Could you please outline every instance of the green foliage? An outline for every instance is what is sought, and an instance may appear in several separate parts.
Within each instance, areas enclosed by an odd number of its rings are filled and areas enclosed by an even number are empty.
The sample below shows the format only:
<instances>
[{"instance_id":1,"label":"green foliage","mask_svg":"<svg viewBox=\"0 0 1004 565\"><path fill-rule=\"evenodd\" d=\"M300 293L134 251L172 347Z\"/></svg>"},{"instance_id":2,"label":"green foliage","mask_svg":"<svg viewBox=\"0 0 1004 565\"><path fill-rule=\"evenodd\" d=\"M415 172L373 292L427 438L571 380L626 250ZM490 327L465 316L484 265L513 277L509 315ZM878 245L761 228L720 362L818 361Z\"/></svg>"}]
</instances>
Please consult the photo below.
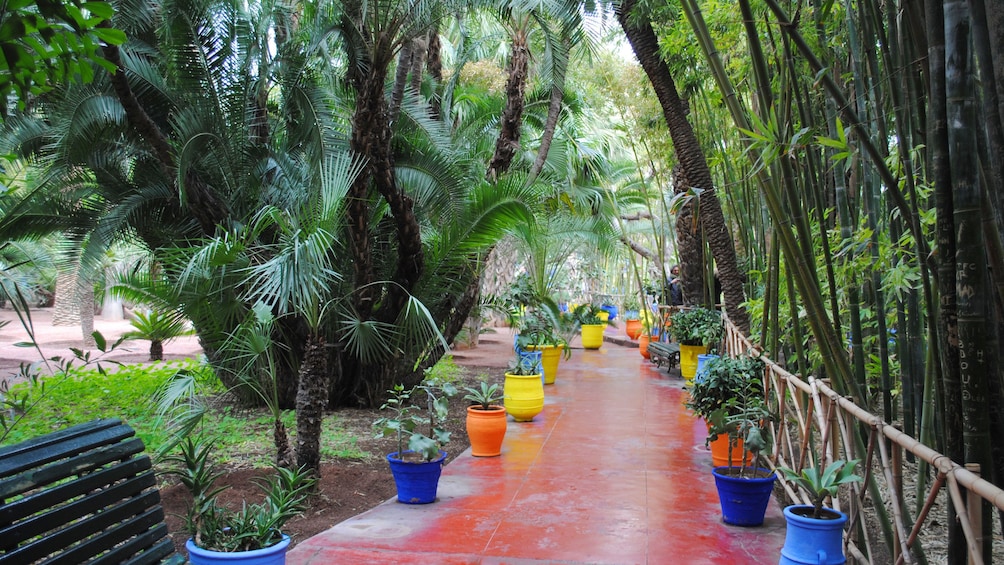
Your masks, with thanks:
<instances>
[{"instance_id":1,"label":"green foliage","mask_svg":"<svg viewBox=\"0 0 1004 565\"><path fill-rule=\"evenodd\" d=\"M438 383L426 380L410 389L405 389L403 385L396 385L388 392L390 396L380 409L393 411L393 416L379 418L373 425L377 432L376 437L395 437L397 442L397 453L400 458L405 451L405 438L409 450L421 455L425 461L431 461L438 457L441 446L449 441L451 433L438 426L448 418L449 398L457 393L457 389L450 383ZM424 405L415 402L424 396Z\"/></svg>"},{"instance_id":2,"label":"green foliage","mask_svg":"<svg viewBox=\"0 0 1004 565\"><path fill-rule=\"evenodd\" d=\"M762 382L764 367L763 361L745 356L736 358L722 357L711 360L705 367L703 379L696 381L689 389L690 397L686 405L698 416L709 420L713 413L726 407L731 399L751 397L757 395L764 396Z\"/></svg>"},{"instance_id":3,"label":"green foliage","mask_svg":"<svg viewBox=\"0 0 1004 565\"><path fill-rule=\"evenodd\" d=\"M176 312L169 313L154 309L146 313L139 311L135 312L134 317L130 322L134 329L122 335L124 339L137 339L162 342L166 343L178 337L185 335L190 335L194 332L187 326L187 322Z\"/></svg>"},{"instance_id":4,"label":"green foliage","mask_svg":"<svg viewBox=\"0 0 1004 565\"><path fill-rule=\"evenodd\" d=\"M120 344L122 340L109 344L100 332L92 332L98 354L76 348L70 348L74 358L68 359L58 356L49 357L32 364L24 363L20 365L17 377L23 383L11 386L8 380L0 381L0 444L12 437L20 437L15 430L21 428L21 424L29 417L42 416L37 412L44 411L43 404L51 401L51 393L57 386L66 382L77 369L75 363L80 362L83 367L94 365L94 370L103 376L107 376L106 370L101 364L105 355L111 352ZM18 294L19 300L15 308L30 339L34 340L34 330L31 322L29 310L25 306L22 297ZM33 347L41 355L41 350L34 341L15 344L26 347ZM65 426L58 425L35 435L45 434ZM88 418L75 423L82 423L92 418ZM103 361L117 365L116 361Z\"/></svg>"},{"instance_id":5,"label":"green foliage","mask_svg":"<svg viewBox=\"0 0 1004 565\"><path fill-rule=\"evenodd\" d=\"M475 405L480 405L482 410L489 410L492 404L497 404L502 397L498 384L494 383L490 385L486 382L480 382L480 388L466 387L464 389L467 393L463 398L471 402Z\"/></svg>"},{"instance_id":6,"label":"green foliage","mask_svg":"<svg viewBox=\"0 0 1004 565\"><path fill-rule=\"evenodd\" d=\"M689 345L707 345L711 351L715 349L724 336L724 325L719 311L702 308L694 308L681 310L672 314L670 331L678 343Z\"/></svg>"},{"instance_id":7,"label":"green foliage","mask_svg":"<svg viewBox=\"0 0 1004 565\"><path fill-rule=\"evenodd\" d=\"M731 443L736 443L741 437L744 441L743 459L740 463L742 476L748 467L755 468L759 453L768 447L768 436L764 434L763 428L773 417L767 406L763 385L764 365L762 361L745 356L736 358L722 357L712 360L706 367L703 379L695 383L690 389L690 399L687 403L688 407L708 422L709 430L708 442L716 440L720 434L727 434ZM753 454L752 459L747 459L746 451ZM729 466L734 465L730 457Z\"/></svg>"},{"instance_id":8,"label":"green foliage","mask_svg":"<svg viewBox=\"0 0 1004 565\"><path fill-rule=\"evenodd\" d=\"M221 392L218 383L209 369L194 362L157 365L123 365L114 372L72 367L60 378L51 377L21 383L12 387L7 398L25 398L33 409L22 414L23 418L3 441L13 443L97 418L119 417L130 423L149 449L156 449L166 438L166 434L158 423L152 400L157 390L179 372L188 373L199 382L201 390Z\"/></svg>"},{"instance_id":9,"label":"green foliage","mask_svg":"<svg viewBox=\"0 0 1004 565\"><path fill-rule=\"evenodd\" d=\"M425 380L435 382L457 384L462 381L464 374L464 369L455 363L452 355L446 354L434 365L425 371Z\"/></svg>"},{"instance_id":10,"label":"green foliage","mask_svg":"<svg viewBox=\"0 0 1004 565\"><path fill-rule=\"evenodd\" d=\"M267 496L261 504L244 504L240 511L235 512L218 504L217 497L225 488L214 487L215 480L223 475L210 461L211 442L188 438L181 445L181 454L168 458L167 462L174 465L167 473L177 477L192 494L193 501L185 517L185 525L197 546L206 550L226 552L247 551L269 547L281 541L283 524L303 510L308 494L317 481L302 469L296 470L274 467L274 475L256 483Z\"/></svg>"},{"instance_id":11,"label":"green foliage","mask_svg":"<svg viewBox=\"0 0 1004 565\"><path fill-rule=\"evenodd\" d=\"M526 349L532 346L567 346L567 341L561 334L557 325L553 319L535 311L528 313L522 317L516 342L517 348ZM567 359L570 355L570 348L564 347L563 352Z\"/></svg>"},{"instance_id":12,"label":"green foliage","mask_svg":"<svg viewBox=\"0 0 1004 565\"><path fill-rule=\"evenodd\" d=\"M100 1L81 1L25 0L6 4L0 18L0 95L5 101L11 93L17 96L22 107L29 98L44 93L67 81L76 80L89 83L94 75L94 65L111 71L114 67L101 56L100 47L101 42L115 45L122 44L126 38L125 33L104 25L113 15L112 3Z\"/></svg>"},{"instance_id":13,"label":"green foliage","mask_svg":"<svg viewBox=\"0 0 1004 565\"><path fill-rule=\"evenodd\" d=\"M530 355L522 354L517 351L514 358L510 360L505 373L520 376L538 375L542 374L542 368L539 355Z\"/></svg>"},{"instance_id":14,"label":"green foliage","mask_svg":"<svg viewBox=\"0 0 1004 565\"><path fill-rule=\"evenodd\" d=\"M585 303L577 306L573 309L570 315L571 319L577 326L588 325L596 325L604 323L599 314L603 311L599 306L589 303Z\"/></svg>"},{"instance_id":15,"label":"green foliage","mask_svg":"<svg viewBox=\"0 0 1004 565\"><path fill-rule=\"evenodd\" d=\"M862 477L856 475L854 471L860 460L856 459L850 461L838 460L831 463L821 472L817 467L804 468L799 474L790 468L782 467L781 470L786 480L793 482L807 493L812 500L814 508L813 517L817 519L821 517L824 500L828 497L837 496L840 485L850 483L863 481Z\"/></svg>"}]
</instances>

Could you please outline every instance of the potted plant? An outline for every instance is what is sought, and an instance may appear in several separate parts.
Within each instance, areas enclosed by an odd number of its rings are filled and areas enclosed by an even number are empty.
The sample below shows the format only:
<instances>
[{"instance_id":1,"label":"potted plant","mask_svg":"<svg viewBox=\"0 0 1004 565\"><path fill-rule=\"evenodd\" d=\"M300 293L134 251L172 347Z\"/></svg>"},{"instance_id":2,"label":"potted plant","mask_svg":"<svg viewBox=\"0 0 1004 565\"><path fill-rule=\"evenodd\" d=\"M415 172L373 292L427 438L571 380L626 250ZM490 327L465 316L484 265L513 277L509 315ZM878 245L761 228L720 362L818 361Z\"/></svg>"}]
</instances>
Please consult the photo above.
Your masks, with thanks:
<instances>
[{"instance_id":1,"label":"potted plant","mask_svg":"<svg viewBox=\"0 0 1004 565\"><path fill-rule=\"evenodd\" d=\"M730 439L726 424L731 420L735 420L733 427L738 424L746 411L761 410L764 397L762 379L764 367L762 361L744 356L736 358L722 357L711 360L704 371L704 378L688 386L690 397L686 404L698 416L703 418L709 425L708 445L712 448L712 464L716 467L729 465L734 453L739 454L743 453L744 434L734 433Z\"/></svg>"},{"instance_id":2,"label":"potted plant","mask_svg":"<svg viewBox=\"0 0 1004 565\"><path fill-rule=\"evenodd\" d=\"M426 380L409 390L398 384L389 391L389 399L381 406L381 410L391 410L394 415L378 419L374 424L378 437L395 437L397 442L397 451L386 455L397 487L398 501L407 504L427 504L435 500L442 468L447 453L440 448L450 440L450 433L438 426L448 417L449 397L456 394L456 388L450 383L438 383ZM415 402L421 394L424 398L424 404Z\"/></svg>"},{"instance_id":3,"label":"potted plant","mask_svg":"<svg viewBox=\"0 0 1004 565\"><path fill-rule=\"evenodd\" d=\"M567 346L567 342L558 332L556 322L536 313L528 313L521 321L519 333L516 339L516 350L539 351L544 384L551 384L555 382L561 358L570 358L571 350Z\"/></svg>"},{"instance_id":4,"label":"potted plant","mask_svg":"<svg viewBox=\"0 0 1004 565\"><path fill-rule=\"evenodd\" d=\"M733 412L712 424L712 433L724 433L729 441L729 461L727 466L716 466L712 470L718 492L724 523L741 526L758 526L762 524L773 489L775 474L768 468L759 466L760 452L768 447L763 428L770 415L762 401L748 400L738 413ZM743 445L733 451L732 447L738 438L743 438ZM738 463L734 456L735 452L742 454ZM719 413L729 410L728 406Z\"/></svg>"},{"instance_id":5,"label":"potted plant","mask_svg":"<svg viewBox=\"0 0 1004 565\"><path fill-rule=\"evenodd\" d=\"M716 348L724 336L724 327L721 316L718 311L700 308L683 309L672 314L671 319L670 331L675 339L680 345L680 366L681 374L688 382L692 380L696 373L698 355L708 353L709 347Z\"/></svg>"},{"instance_id":6,"label":"potted plant","mask_svg":"<svg viewBox=\"0 0 1004 565\"><path fill-rule=\"evenodd\" d=\"M773 487L775 476L771 471L758 465L760 452L767 447L763 426L772 418L767 406L762 382L763 366L761 361L744 356L737 358L723 357L710 362L704 379L690 387L691 398L686 405L708 421L709 430L708 443L712 446L713 472L725 522L733 525L756 526L762 524Z\"/></svg>"},{"instance_id":7,"label":"potted plant","mask_svg":"<svg viewBox=\"0 0 1004 565\"><path fill-rule=\"evenodd\" d=\"M502 397L498 384L489 384L481 381L480 388L467 387L463 389L468 393L463 398L473 403L467 408L466 427L471 446L472 455L478 457L489 457L501 455L501 447L507 426L506 409L502 406L497 404Z\"/></svg>"},{"instance_id":8,"label":"potted plant","mask_svg":"<svg viewBox=\"0 0 1004 565\"><path fill-rule=\"evenodd\" d=\"M181 453L165 459L175 465L166 472L177 477L193 496L193 502L185 517L185 527L192 537L186 543L190 562L196 565L247 563L274 565L285 564L285 554L290 542L290 537L281 532L283 524L302 510L308 494L316 482L305 470L294 470L275 466L275 475L258 483L267 497L261 504L245 504L241 511L235 512L218 504L217 496L226 489L213 487L215 482L222 474L210 461L211 444L187 438L181 444Z\"/></svg>"},{"instance_id":9,"label":"potted plant","mask_svg":"<svg viewBox=\"0 0 1004 565\"><path fill-rule=\"evenodd\" d=\"M623 304L625 324L625 332L628 337L633 340L638 339L642 332L642 324L639 313L640 305L638 299L632 296L628 296Z\"/></svg>"},{"instance_id":10,"label":"potted plant","mask_svg":"<svg viewBox=\"0 0 1004 565\"><path fill-rule=\"evenodd\" d=\"M788 468L780 468L785 480L793 482L810 496L813 505L794 505L784 508L784 514L787 524L785 541L781 553L780 565L813 562L822 557L822 563L843 563L843 527L847 520L847 515L832 508L824 507L825 498L837 496L840 485L863 481L854 471L860 460L843 461L838 460L828 464L821 473L817 467L804 468L800 473Z\"/></svg>"},{"instance_id":11,"label":"potted plant","mask_svg":"<svg viewBox=\"0 0 1004 565\"><path fill-rule=\"evenodd\" d=\"M504 391L504 406L507 413L512 416L515 421L522 422L530 421L543 410L544 402L544 393L540 363L530 358L517 355L515 360L511 361L505 374Z\"/></svg>"},{"instance_id":12,"label":"potted plant","mask_svg":"<svg viewBox=\"0 0 1004 565\"><path fill-rule=\"evenodd\" d=\"M600 308L592 304L583 304L576 307L571 314L574 324L581 329L581 338L583 349L599 349L603 343L603 333L607 323L605 323L600 314L603 312Z\"/></svg>"}]
</instances>

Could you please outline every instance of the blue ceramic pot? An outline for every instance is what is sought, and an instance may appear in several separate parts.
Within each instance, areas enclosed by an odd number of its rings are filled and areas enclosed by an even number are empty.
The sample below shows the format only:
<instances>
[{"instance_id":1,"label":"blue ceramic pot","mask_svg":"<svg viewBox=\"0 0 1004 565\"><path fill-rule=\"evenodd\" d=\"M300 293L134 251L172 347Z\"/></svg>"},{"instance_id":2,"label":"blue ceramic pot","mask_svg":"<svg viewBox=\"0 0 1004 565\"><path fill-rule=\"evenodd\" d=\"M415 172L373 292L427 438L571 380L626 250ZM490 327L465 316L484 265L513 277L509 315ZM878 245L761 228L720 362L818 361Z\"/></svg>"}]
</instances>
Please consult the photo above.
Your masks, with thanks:
<instances>
[{"instance_id":1,"label":"blue ceramic pot","mask_svg":"<svg viewBox=\"0 0 1004 565\"><path fill-rule=\"evenodd\" d=\"M787 506L783 511L787 524L786 537L781 552L780 565L799 565L803 564L840 565L846 562L843 552L843 527L847 520L846 514L825 507L824 512L828 513L831 519L817 519L811 517L813 507L806 505ZM807 516L795 511L809 514Z\"/></svg>"},{"instance_id":2,"label":"blue ceramic pot","mask_svg":"<svg viewBox=\"0 0 1004 565\"><path fill-rule=\"evenodd\" d=\"M286 560L286 554L290 541L289 536L284 535L279 543L262 549L239 552L221 552L208 550L197 547L192 539L187 540L186 547L189 554L189 561L194 565L217 565L221 564L232 565L283 565Z\"/></svg>"},{"instance_id":3,"label":"blue ceramic pot","mask_svg":"<svg viewBox=\"0 0 1004 565\"><path fill-rule=\"evenodd\" d=\"M709 363L713 360L719 358L719 356L714 354L699 354L697 357L697 366L695 376L695 382L702 382L704 378L704 373Z\"/></svg>"},{"instance_id":4,"label":"blue ceramic pot","mask_svg":"<svg viewBox=\"0 0 1004 565\"><path fill-rule=\"evenodd\" d=\"M713 473L718 491L724 523L740 526L758 526L763 523L766 510L772 493L775 476L769 469L761 468L756 469L770 474L766 478L756 477L742 478L728 474L730 467L714 467ZM739 467L732 467L734 471Z\"/></svg>"},{"instance_id":5,"label":"blue ceramic pot","mask_svg":"<svg viewBox=\"0 0 1004 565\"><path fill-rule=\"evenodd\" d=\"M386 456L391 468L397 490L399 502L407 504L425 504L433 502L437 496L438 485L444 461L447 453L441 450L439 458L428 462L407 462L399 460L397 451ZM412 453L410 450L403 453Z\"/></svg>"}]
</instances>

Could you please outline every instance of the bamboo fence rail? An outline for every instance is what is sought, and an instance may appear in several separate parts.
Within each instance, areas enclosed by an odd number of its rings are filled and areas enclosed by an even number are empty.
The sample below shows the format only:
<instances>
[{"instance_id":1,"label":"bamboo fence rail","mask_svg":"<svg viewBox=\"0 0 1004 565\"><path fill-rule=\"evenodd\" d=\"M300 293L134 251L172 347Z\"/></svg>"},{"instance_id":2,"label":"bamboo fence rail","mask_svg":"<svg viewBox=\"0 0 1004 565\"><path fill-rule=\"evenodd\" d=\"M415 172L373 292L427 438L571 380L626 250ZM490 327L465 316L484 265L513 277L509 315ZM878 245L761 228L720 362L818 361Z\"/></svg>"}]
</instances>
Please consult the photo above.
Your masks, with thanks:
<instances>
[{"instance_id":1,"label":"bamboo fence rail","mask_svg":"<svg viewBox=\"0 0 1004 565\"><path fill-rule=\"evenodd\" d=\"M725 352L732 357L747 355L757 357L765 363L764 385L769 400L777 405L779 416L771 425L773 448L768 463L780 477L779 467L787 467L800 472L804 466L825 465L835 460L861 459L864 482L853 484L851 496L845 498L846 509L841 508L842 500L832 499L830 506L849 514L844 536L846 554L860 563L875 563L874 543L887 543L880 538L882 529L864 510L871 504L867 485L877 451L885 489L882 502L890 512L895 539L889 549L894 563L916 563L919 546L918 533L930 517L930 511L941 489L947 486L949 502L955 509L965 534L970 564L983 564L981 548L980 500L985 500L998 509L1004 509L1004 491L979 476L978 469L969 469L906 434L855 404L852 399L841 396L823 381L810 376L806 381L792 374L767 357L726 318ZM927 491L924 505L916 518L912 518L904 502L902 483L904 450L929 463L936 475ZM782 479L784 490L789 500L807 504L811 503ZM866 453L859 453L854 434L867 437ZM880 562L887 562L887 555Z\"/></svg>"}]
</instances>

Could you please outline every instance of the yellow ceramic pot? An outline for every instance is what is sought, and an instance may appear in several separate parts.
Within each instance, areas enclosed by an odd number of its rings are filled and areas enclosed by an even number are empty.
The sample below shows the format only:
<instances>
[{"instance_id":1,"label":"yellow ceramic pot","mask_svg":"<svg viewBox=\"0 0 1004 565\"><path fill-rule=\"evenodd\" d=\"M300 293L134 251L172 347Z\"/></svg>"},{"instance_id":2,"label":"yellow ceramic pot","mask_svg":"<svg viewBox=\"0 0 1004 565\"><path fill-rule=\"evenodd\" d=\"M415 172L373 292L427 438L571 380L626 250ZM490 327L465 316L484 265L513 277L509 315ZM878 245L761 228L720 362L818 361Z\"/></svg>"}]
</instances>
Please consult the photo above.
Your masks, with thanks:
<instances>
[{"instance_id":1,"label":"yellow ceramic pot","mask_svg":"<svg viewBox=\"0 0 1004 565\"><path fill-rule=\"evenodd\" d=\"M603 333L605 328L605 324L581 325L581 339L583 348L588 349L599 349L603 343Z\"/></svg>"},{"instance_id":2,"label":"yellow ceramic pot","mask_svg":"<svg viewBox=\"0 0 1004 565\"><path fill-rule=\"evenodd\" d=\"M530 345L526 349L531 351L539 349L542 353L541 360L541 364L543 372L543 380L544 384L554 384L557 374L562 354L563 345L553 346L555 345L548 345L536 346Z\"/></svg>"},{"instance_id":3,"label":"yellow ceramic pot","mask_svg":"<svg viewBox=\"0 0 1004 565\"><path fill-rule=\"evenodd\" d=\"M515 421L520 422L530 421L543 410L544 402L544 392L542 379L540 374L530 375L514 375L506 372L504 386L504 405L507 413L513 417Z\"/></svg>"},{"instance_id":4,"label":"yellow ceramic pot","mask_svg":"<svg viewBox=\"0 0 1004 565\"><path fill-rule=\"evenodd\" d=\"M698 355L707 353L707 346L703 345L696 346L692 345L680 344L680 368L681 374L688 384L692 384L696 373L698 359Z\"/></svg>"}]
</instances>

